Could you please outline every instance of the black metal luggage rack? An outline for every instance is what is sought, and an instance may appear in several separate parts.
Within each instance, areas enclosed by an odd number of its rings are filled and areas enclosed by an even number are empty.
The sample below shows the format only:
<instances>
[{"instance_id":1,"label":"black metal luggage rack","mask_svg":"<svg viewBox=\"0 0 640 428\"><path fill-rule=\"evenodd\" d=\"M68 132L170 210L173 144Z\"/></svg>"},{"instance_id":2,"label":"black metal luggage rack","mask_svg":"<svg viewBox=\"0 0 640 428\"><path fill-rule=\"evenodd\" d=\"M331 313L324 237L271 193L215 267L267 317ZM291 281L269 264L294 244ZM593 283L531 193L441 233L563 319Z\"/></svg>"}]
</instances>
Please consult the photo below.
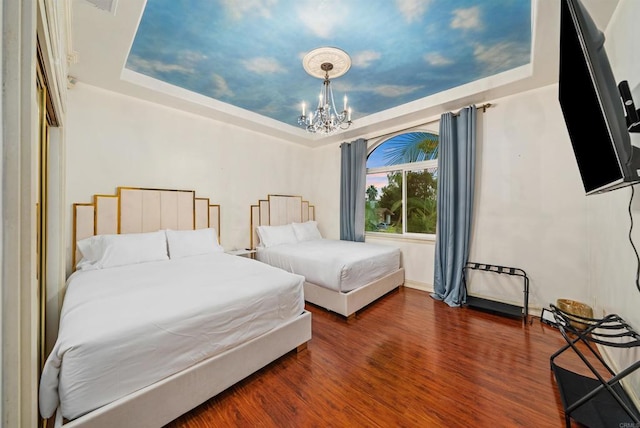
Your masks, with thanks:
<instances>
[{"instance_id":1,"label":"black metal luggage rack","mask_svg":"<svg viewBox=\"0 0 640 428\"><path fill-rule=\"evenodd\" d=\"M518 268L472 262L468 262L462 269L462 278L466 296L466 305L470 307L517 318L522 317L523 321L527 322L528 316L529 278L524 270ZM523 291L524 295L523 302L523 306L519 306L468 295L467 290L466 271L470 269L522 277L523 279Z\"/></svg>"},{"instance_id":2,"label":"black metal luggage rack","mask_svg":"<svg viewBox=\"0 0 640 428\"><path fill-rule=\"evenodd\" d=\"M640 368L640 360L633 363L616 374L607 364L594 347L594 343L605 347L632 348L640 346L640 335L631 328L622 318L615 314L608 315L600 319L590 318L568 313L551 304L551 311L554 316L558 328L567 343L550 357L551 368L554 373L564 408L566 427L570 428L572 419L588 427L640 427L640 414L619 381ZM592 373L593 377L580 375L557 364L555 360L568 349L572 349ZM604 368L596 369L594 357ZM584 344L589 353L584 352L577 347Z\"/></svg>"}]
</instances>

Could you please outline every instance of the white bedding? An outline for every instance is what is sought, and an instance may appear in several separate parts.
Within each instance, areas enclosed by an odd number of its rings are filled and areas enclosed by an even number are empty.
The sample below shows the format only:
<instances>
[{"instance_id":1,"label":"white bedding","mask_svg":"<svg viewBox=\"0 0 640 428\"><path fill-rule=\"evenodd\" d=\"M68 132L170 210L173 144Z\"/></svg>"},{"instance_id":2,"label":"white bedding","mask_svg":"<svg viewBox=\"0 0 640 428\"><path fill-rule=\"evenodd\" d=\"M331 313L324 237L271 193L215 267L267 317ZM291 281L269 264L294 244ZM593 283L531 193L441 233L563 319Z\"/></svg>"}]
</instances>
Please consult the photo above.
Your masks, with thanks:
<instances>
[{"instance_id":1,"label":"white bedding","mask_svg":"<svg viewBox=\"0 0 640 428\"><path fill-rule=\"evenodd\" d=\"M400 268L400 249L393 247L369 243L324 239L318 239L289 244L284 244L266 248L262 247L257 248L257 259L268 264L305 277L306 281L340 292L345 292L355 289L396 271Z\"/></svg>"},{"instance_id":2,"label":"white bedding","mask_svg":"<svg viewBox=\"0 0 640 428\"><path fill-rule=\"evenodd\" d=\"M217 253L172 260L146 263L75 273L69 278L61 315L58 339L44 366L40 386L40 409L42 417L49 418L59 405L63 417L71 420L112 401L151 384L216 354L252 339L301 314L304 308L303 278L246 258Z\"/></svg>"}]
</instances>

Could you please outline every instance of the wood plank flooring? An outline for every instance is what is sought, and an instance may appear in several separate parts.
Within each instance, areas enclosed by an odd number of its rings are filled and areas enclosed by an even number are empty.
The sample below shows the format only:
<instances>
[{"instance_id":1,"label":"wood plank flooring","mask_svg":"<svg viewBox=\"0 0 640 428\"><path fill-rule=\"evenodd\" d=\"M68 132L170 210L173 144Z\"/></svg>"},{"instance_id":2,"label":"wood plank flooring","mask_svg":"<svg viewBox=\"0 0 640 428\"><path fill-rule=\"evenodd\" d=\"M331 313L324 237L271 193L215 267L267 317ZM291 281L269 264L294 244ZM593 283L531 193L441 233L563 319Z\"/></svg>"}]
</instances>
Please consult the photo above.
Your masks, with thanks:
<instances>
[{"instance_id":1,"label":"wood plank flooring","mask_svg":"<svg viewBox=\"0 0 640 428\"><path fill-rule=\"evenodd\" d=\"M400 288L359 312L355 320L347 322L344 318L311 305L306 306L312 313L313 336L306 349L299 353L291 352L188 413L168 424L166 428L243 427L564 427L564 415L549 363L549 356L565 343L559 332L536 319L528 326L521 321L466 308L452 308L429 297L427 293L409 288ZM567 361L567 366L581 369L579 362Z\"/></svg>"}]
</instances>

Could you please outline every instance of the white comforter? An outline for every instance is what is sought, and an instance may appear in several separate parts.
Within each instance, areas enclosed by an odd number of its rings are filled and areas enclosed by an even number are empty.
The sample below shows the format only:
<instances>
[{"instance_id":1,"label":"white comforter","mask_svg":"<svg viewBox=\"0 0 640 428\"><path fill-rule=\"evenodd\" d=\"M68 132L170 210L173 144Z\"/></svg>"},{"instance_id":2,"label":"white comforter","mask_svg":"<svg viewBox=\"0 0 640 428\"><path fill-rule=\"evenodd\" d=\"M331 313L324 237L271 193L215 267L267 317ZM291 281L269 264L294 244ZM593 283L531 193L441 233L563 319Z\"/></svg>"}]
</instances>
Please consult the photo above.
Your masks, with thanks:
<instances>
[{"instance_id":1,"label":"white comforter","mask_svg":"<svg viewBox=\"0 0 640 428\"><path fill-rule=\"evenodd\" d=\"M58 339L44 366L40 387L40 409L42 417L50 417L59 407L64 418L72 419L153 383L227 349L250 340L299 315L304 309L303 278L245 258L220 253L172 260L75 273L69 278L61 315Z\"/></svg>"},{"instance_id":2,"label":"white comforter","mask_svg":"<svg viewBox=\"0 0 640 428\"><path fill-rule=\"evenodd\" d=\"M360 287L394 272L400 268L400 250L394 247L369 243L324 239L297 242L293 244L286 244L265 248L258 248L257 259L268 264L305 277L307 282L313 283L340 292L346 292Z\"/></svg>"}]
</instances>

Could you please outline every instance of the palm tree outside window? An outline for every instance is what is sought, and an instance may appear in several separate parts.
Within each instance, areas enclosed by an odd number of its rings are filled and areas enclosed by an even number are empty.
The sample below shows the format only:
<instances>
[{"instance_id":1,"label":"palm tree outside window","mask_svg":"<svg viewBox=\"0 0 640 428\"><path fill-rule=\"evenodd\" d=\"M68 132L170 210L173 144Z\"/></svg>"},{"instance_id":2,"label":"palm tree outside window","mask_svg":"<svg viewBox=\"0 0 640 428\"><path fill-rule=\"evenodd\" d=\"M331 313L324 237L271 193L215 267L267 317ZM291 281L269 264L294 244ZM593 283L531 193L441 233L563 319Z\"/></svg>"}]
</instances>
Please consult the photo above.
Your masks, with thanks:
<instances>
[{"instance_id":1,"label":"palm tree outside window","mask_svg":"<svg viewBox=\"0 0 640 428\"><path fill-rule=\"evenodd\" d=\"M365 231L376 232L391 234L436 234L437 162L439 137L435 133L414 131L400 134L383 141L370 152L367 158L367 176L365 196Z\"/></svg>"}]
</instances>

